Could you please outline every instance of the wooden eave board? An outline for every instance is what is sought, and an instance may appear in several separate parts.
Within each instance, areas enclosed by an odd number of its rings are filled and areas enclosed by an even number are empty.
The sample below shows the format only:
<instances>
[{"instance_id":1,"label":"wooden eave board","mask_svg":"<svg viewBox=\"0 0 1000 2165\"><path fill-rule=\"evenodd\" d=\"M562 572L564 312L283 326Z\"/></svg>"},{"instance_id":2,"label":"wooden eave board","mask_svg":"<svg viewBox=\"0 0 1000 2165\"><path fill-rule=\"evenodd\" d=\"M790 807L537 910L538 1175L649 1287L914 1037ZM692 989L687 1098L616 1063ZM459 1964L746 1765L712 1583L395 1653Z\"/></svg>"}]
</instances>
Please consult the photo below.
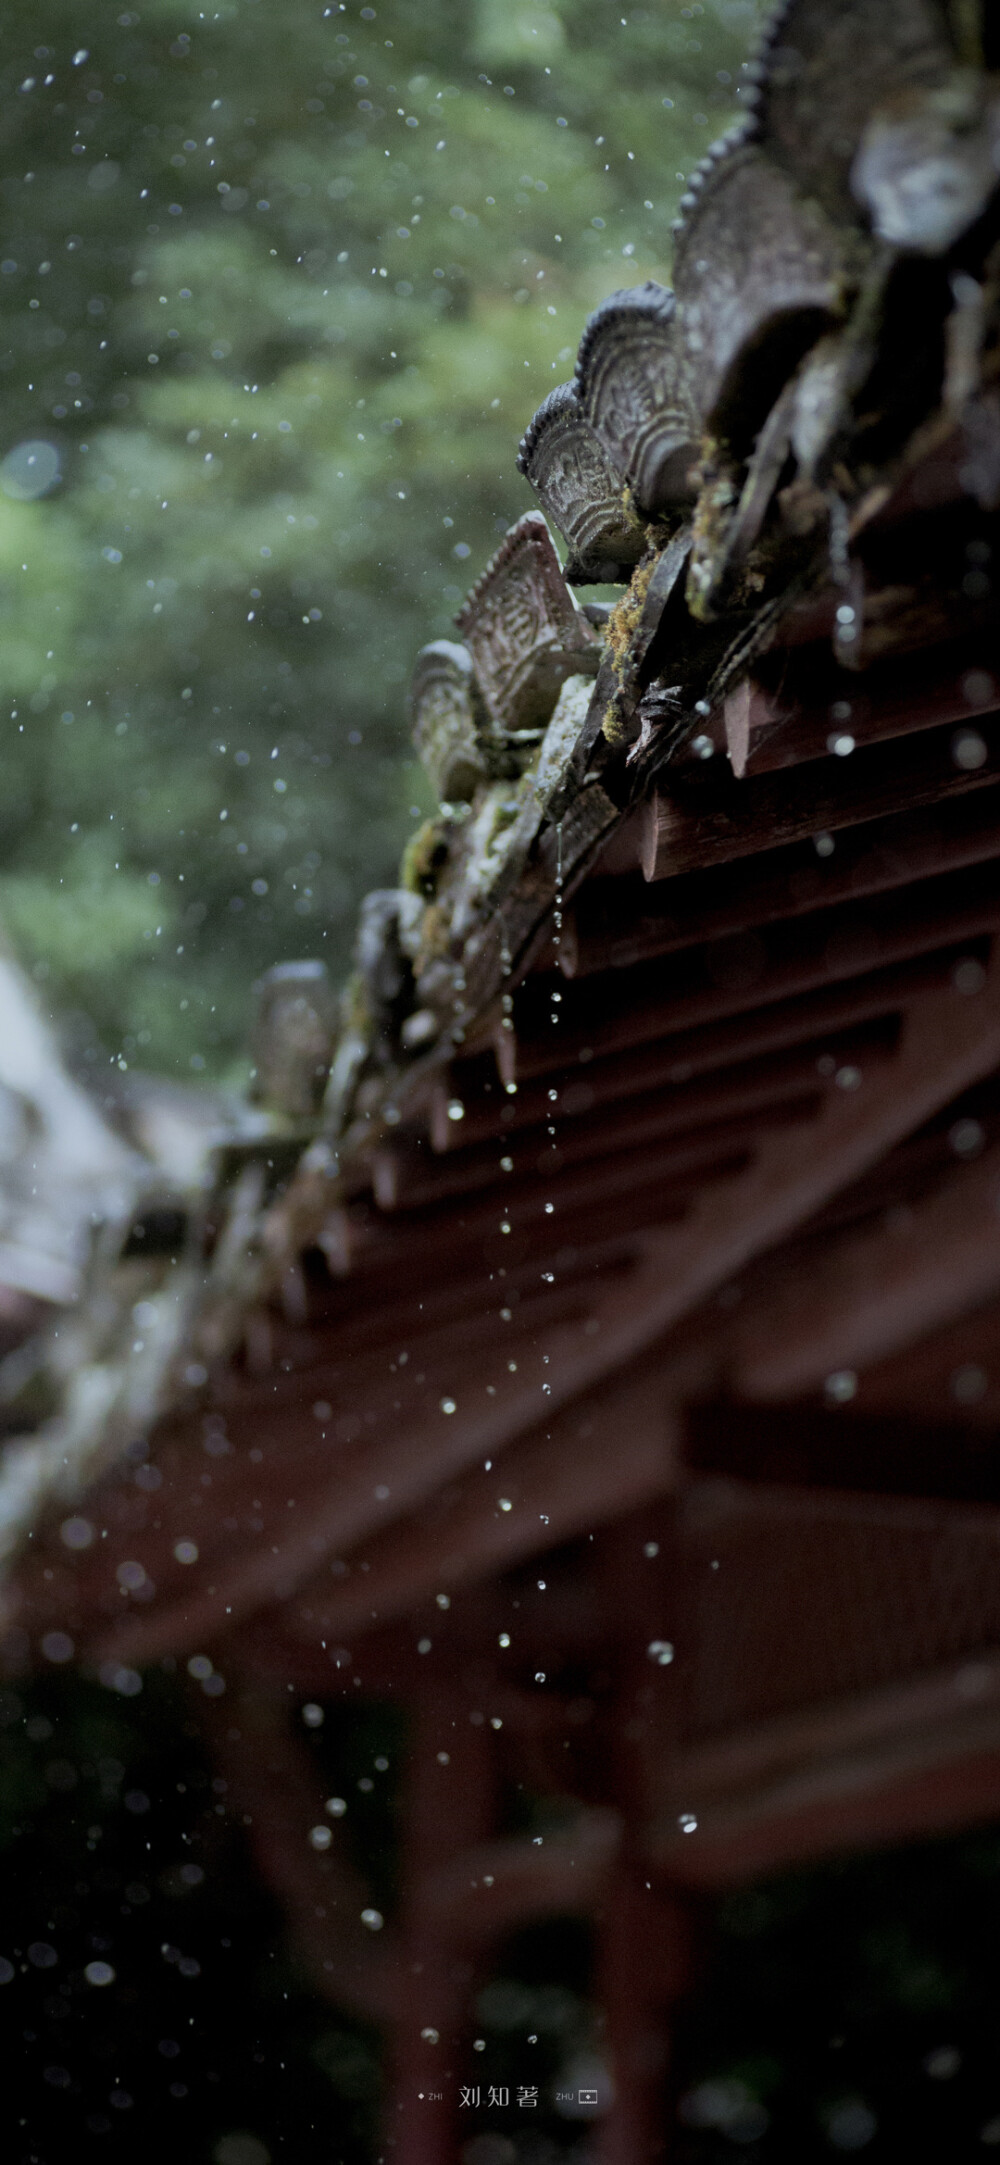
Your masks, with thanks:
<instances>
[{"instance_id":1,"label":"wooden eave board","mask_svg":"<svg viewBox=\"0 0 1000 2165\"><path fill-rule=\"evenodd\" d=\"M715 938L805 918L848 901L869 899L1000 855L1000 805L989 794L945 800L917 813L910 807L832 836L824 834L728 865L705 869L649 887L636 876L588 880L579 892L563 933L557 965L572 979L631 966L660 955L674 954Z\"/></svg>"},{"instance_id":2,"label":"wooden eave board","mask_svg":"<svg viewBox=\"0 0 1000 2165\"><path fill-rule=\"evenodd\" d=\"M349 1364L343 1382L328 1366L280 1383L244 1389L244 1411L226 1417L232 1436L221 1445L210 1414L198 1416L172 1485L149 1498L119 1489L112 1515L136 1547L145 1517L153 1544L139 1560L157 1587L176 1587L177 1613L134 1614L125 1639L135 1654L178 1631L220 1629L225 1611L267 1604L300 1579L312 1546L368 1539L387 1512L362 1499L378 1492L378 1472L384 1464L389 1516L405 1510L528 1426L530 1390L546 1383L540 1342L552 1348L552 1379L571 1397L591 1388L603 1374L680 1315L726 1276L740 1256L787 1239L803 1215L806 1195L835 1194L858 1151L878 1162L893 1134L901 1138L941 1106L942 1095L996 1056L991 1009L952 991L918 1000L896 1053L864 1081L856 1097L834 1091L829 1110L744 1137L741 1160L694 1192L672 1228L661 1221L648 1256L616 1290L593 1288L598 1339L589 1350L576 1289L554 1289L549 1322L511 1325L510 1344L527 1373L508 1388L500 1361L495 1388L511 1409L483 1407L466 1434L464 1414L452 1430L440 1419L449 1392L460 1402L483 1391L483 1358L471 1306L458 1332L443 1327L437 1351L431 1338L419 1354L423 1367L402 1380L384 1356ZM276 1565L261 1550L237 1566L233 1546L248 1485L263 1505L257 1539L285 1512L287 1495L307 1518L279 1540ZM628 1153L604 1162L618 1230L636 1198L640 1224L649 1202L649 1183ZM204 1592L204 1571L192 1577L169 1562L172 1546L202 1520L208 1487L213 1491L204 1570L212 1572L216 1596ZM83 1560L74 1577L81 1604L121 1610L110 1554ZM262 1457L248 1480L239 1444L241 1427ZM589 1185L582 1194L580 1232L593 1223L597 1202ZM338 1387L338 1411L315 1410L313 1394ZM42 1598L67 1598L73 1569L62 1556L61 1586ZM499 1285L487 1293L488 1269L479 1279L481 1299L500 1305ZM391 1441L397 1413L404 1421L407 1443ZM342 1425L331 1449L325 1426L331 1418Z\"/></svg>"}]
</instances>

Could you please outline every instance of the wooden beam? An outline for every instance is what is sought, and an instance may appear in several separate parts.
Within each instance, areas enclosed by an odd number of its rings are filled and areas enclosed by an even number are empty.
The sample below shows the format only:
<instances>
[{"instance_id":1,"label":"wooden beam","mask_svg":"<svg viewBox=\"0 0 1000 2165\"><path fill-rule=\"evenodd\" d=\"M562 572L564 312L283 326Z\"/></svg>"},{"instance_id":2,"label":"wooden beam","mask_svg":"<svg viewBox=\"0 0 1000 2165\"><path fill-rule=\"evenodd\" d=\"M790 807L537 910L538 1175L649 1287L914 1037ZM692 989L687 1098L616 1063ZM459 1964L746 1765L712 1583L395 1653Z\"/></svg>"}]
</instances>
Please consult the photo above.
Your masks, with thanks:
<instances>
[{"instance_id":1,"label":"wooden beam","mask_svg":"<svg viewBox=\"0 0 1000 2165\"><path fill-rule=\"evenodd\" d=\"M324 1554L343 1552L431 1496L440 1486L498 1452L634 1358L751 1258L781 1239L879 1161L898 1141L1000 1060L1000 974L994 965L974 997L953 989L914 998L895 1058L864 1078L856 1093L833 1093L811 1118L744 1137L745 1169L701 1179L685 1217L636 1237L636 1267L607 1281L578 1313L523 1336L514 1373L498 1355L495 1379L484 1378L482 1356L469 1337L461 1362L445 1333L437 1365L363 1381L360 1433L329 1450L318 1423L300 1464L288 1446L288 1419L311 1426L315 1376L305 1378L298 1412L276 1410L273 1477L263 1539L232 1538L213 1508L206 1558L195 1572L174 1562L172 1543L180 1536L202 1538L194 1509L180 1528L168 1495L158 1496L159 1542L139 1556L154 1580L163 1571L156 1600L144 1608L132 1600L107 1643L108 1658L137 1659L217 1635L228 1623L304 1583ZM125 1523L103 1573L115 1608L127 1607L111 1576L124 1548L132 1556L136 1541ZM226 1455L205 1462L205 1474L225 1488ZM255 1437L267 1422L258 1398L245 1411ZM503 1300L483 1272L483 1301L491 1314ZM640 1177L628 1207L652 1207ZM282 1479L296 1510L276 1513ZM553 1247L568 1235L565 1223L553 1229ZM187 1488L177 1494L187 1511ZM613 1208L622 1213L620 1187Z\"/></svg>"},{"instance_id":2,"label":"wooden beam","mask_svg":"<svg viewBox=\"0 0 1000 2165\"><path fill-rule=\"evenodd\" d=\"M653 1187L673 1177L690 1175L743 1147L750 1123L791 1117L794 1105L809 1106L835 1079L817 1074L814 1062L802 1061L786 1076L747 1094L749 1100L739 1111L731 1098L730 1118L672 1119L670 1106L658 1098L631 1100L631 1116L624 1133L609 1134L606 1123L590 1123L574 1132L563 1147L543 1133L533 1139L533 1148L520 1148L507 1167L490 1167L486 1179L471 1184L462 1223L485 1237L495 1229L498 1211L520 1229L542 1217L599 1206L620 1190L627 1194L634 1174L642 1172ZM435 1200L430 1185L421 1198L425 1207ZM500 1199L482 1193L499 1184ZM614 1149L615 1140L628 1147ZM879 1055L869 1047L872 1061Z\"/></svg>"},{"instance_id":3,"label":"wooden beam","mask_svg":"<svg viewBox=\"0 0 1000 2165\"><path fill-rule=\"evenodd\" d=\"M444 1355L433 1369L428 1361L414 1376L412 1390L394 1378L395 1402L385 1393L360 1426L359 1442L346 1442L319 1464L320 1429L310 1478L285 1447L277 1470L297 1506L251 1547L230 1541L210 1559L211 1573L188 1570L183 1592L175 1571L167 1599L125 1615L95 1658L142 1661L174 1646L191 1645L265 1602L284 1597L313 1572L320 1555L344 1552L376 1534L387 1521L415 1508L444 1484L537 1425L542 1408L554 1412L621 1363L615 1352L623 1341L622 1361L647 1340L640 1323L638 1333L625 1283L634 1285L641 1317L647 1297L659 1295L659 1275L654 1262L661 1236L649 1232L636 1239L636 1267L597 1287L587 1308L579 1304L575 1320L557 1322L548 1333L496 1341L492 1389L487 1392L481 1350L461 1371ZM483 1288L490 1313L495 1314L503 1294ZM249 1416L259 1434L260 1414Z\"/></svg>"},{"instance_id":4,"label":"wooden beam","mask_svg":"<svg viewBox=\"0 0 1000 2165\"><path fill-rule=\"evenodd\" d=\"M507 1581L494 1577L455 1590L445 1611L432 1598L395 1621L352 1634L346 1645L327 1630L323 1605L327 1588L336 1589L336 1573L317 1571L288 1601L262 1610L234 1630L233 1661L285 1689L291 1675L308 1696L339 1696L354 1704L357 1694L406 1702L421 1695L433 1674L464 1691L468 1715L483 1713L502 1756L512 1740L515 1758L538 1751L550 1763L553 1743L588 1725L591 1709L582 1715L579 1692L562 1693L527 1682L544 1663L548 1670L598 1667L604 1662L615 1609L585 1566L597 1539L574 1544L569 1558L550 1558L543 1588L533 1581L530 1560ZM517 1682L510 1683L509 1650L498 1649L498 1629L511 1621L511 1592L518 1601L515 1655ZM566 1780L566 1762L561 1759L556 1789ZM493 1715L502 1719L502 1731L491 1731ZM551 1787L547 1777L533 1786Z\"/></svg>"},{"instance_id":5,"label":"wooden beam","mask_svg":"<svg viewBox=\"0 0 1000 2165\"><path fill-rule=\"evenodd\" d=\"M989 794L947 801L919 815L903 811L823 839L827 854L819 857L811 840L711 870L697 872L650 887L635 876L590 882L581 892L564 928L558 961L564 975L575 979L636 964L758 927L805 918L843 902L857 901L994 859L1000 854L1000 808Z\"/></svg>"},{"instance_id":6,"label":"wooden beam","mask_svg":"<svg viewBox=\"0 0 1000 2165\"><path fill-rule=\"evenodd\" d=\"M738 781L719 759L707 764L701 774L685 769L685 780L659 786L646 801L643 870L647 880L663 879L883 817L906 805L912 810L1000 781L1000 726L992 719L976 725L984 756L977 765L965 764L951 728L920 733L885 746L876 745L824 763L817 773L810 768Z\"/></svg>"},{"instance_id":7,"label":"wooden beam","mask_svg":"<svg viewBox=\"0 0 1000 2165\"><path fill-rule=\"evenodd\" d=\"M664 995L662 969L653 964L568 986L557 1027L553 1026L542 995L519 1002L512 1048L519 1081L566 1063L595 1037L605 1051L745 1012L994 933L1000 921L1000 885L987 865L916 885L881 900L877 910L851 903L796 924L782 924L689 951L670 968L670 994Z\"/></svg>"},{"instance_id":8,"label":"wooden beam","mask_svg":"<svg viewBox=\"0 0 1000 2165\"><path fill-rule=\"evenodd\" d=\"M788 1048L814 1043L819 1052L840 1031L901 1013L910 998L923 990L945 988L957 958L947 950L944 955L865 974L849 983L796 996L762 1009L752 1008L717 1022L671 1032L662 1004L641 1010L631 1033L626 1018L614 1018L611 1036L623 1038L620 1050L604 1049L604 1032L593 1031L602 1052L597 1057L593 1043L575 1046L573 1059L521 1081L499 1107L491 1094L481 1095L460 1064L452 1068L446 1089L465 1106L462 1123L449 1123L448 1148L497 1139L552 1119L552 1104L560 1123L649 1090L673 1090L694 1080Z\"/></svg>"},{"instance_id":9,"label":"wooden beam","mask_svg":"<svg viewBox=\"0 0 1000 2165\"><path fill-rule=\"evenodd\" d=\"M677 2004L695 1983L697 1924L693 1899L662 1883L651 1885L641 1858L624 1862L612 1879L598 1916L596 1997L604 2018L604 2034L610 2061L610 2095L593 2132L593 2165L658 2165L676 2154L671 2105L674 2033Z\"/></svg>"},{"instance_id":10,"label":"wooden beam","mask_svg":"<svg viewBox=\"0 0 1000 2165\"><path fill-rule=\"evenodd\" d=\"M407 1612L435 1596L505 1570L670 1491L676 1479L676 1407L684 1394L706 1384L712 1364L699 1349L671 1357L658 1356L603 1382L511 1446L488 1473L479 1466L454 1484L416 1519L405 1517L364 1545L364 1574L355 1567L349 1577L332 1584L327 1574L315 1586L315 1605L325 1636L344 1637Z\"/></svg>"},{"instance_id":11,"label":"wooden beam","mask_svg":"<svg viewBox=\"0 0 1000 2165\"><path fill-rule=\"evenodd\" d=\"M964 1456L976 1467L983 1452L991 1465L995 1455L995 1438L1000 1428L1000 1303L990 1302L940 1329L935 1329L920 1343L865 1370L857 1396L846 1409L863 1417L900 1419L911 1429L914 1422L960 1422L964 1433Z\"/></svg>"},{"instance_id":12,"label":"wooden beam","mask_svg":"<svg viewBox=\"0 0 1000 2165\"><path fill-rule=\"evenodd\" d=\"M798 1050L747 1064L702 1082L630 1095L620 1120L611 1124L606 1103L599 1100L588 1118L578 1100L595 1102L592 1085L580 1084L575 1098L571 1090L558 1093L549 1121L461 1151L432 1155L426 1143L388 1146L375 1155L376 1194L381 1208L388 1211L420 1209L451 1196L511 1185L511 1174L543 1177L571 1166L610 1156L612 1147L653 1149L672 1137L692 1137L716 1124L780 1107L819 1088L835 1087L835 1073L817 1070L817 1053ZM872 1030L845 1035L839 1043L837 1064L879 1058L880 1046Z\"/></svg>"},{"instance_id":13,"label":"wooden beam","mask_svg":"<svg viewBox=\"0 0 1000 2165\"><path fill-rule=\"evenodd\" d=\"M908 1356L917 1361L918 1375L909 1403L885 1403L872 1412L865 1389L846 1402L751 1405L727 1397L689 1407L685 1421L682 1454L686 1475L700 1483L709 1478L738 1484L742 1502L747 1484L770 1490L776 1483L803 1493L828 1491L987 1506L995 1512L1000 1503L1000 1446L992 1429L970 1436L961 1404L941 1389L939 1402L931 1402L922 1345ZM995 1310L994 1348L1000 1350L1000 1311ZM720 1348L719 1367L725 1368L725 1348ZM735 1310L730 1344L738 1328Z\"/></svg>"},{"instance_id":14,"label":"wooden beam","mask_svg":"<svg viewBox=\"0 0 1000 2165\"><path fill-rule=\"evenodd\" d=\"M795 1775L816 1761L846 1761L881 1744L931 1737L957 1720L1000 1722L1000 1650L987 1647L973 1655L833 1701L725 1732L683 1749L683 1766L664 1770L673 1796L689 1789L703 1802L759 1792L762 1787Z\"/></svg>"},{"instance_id":15,"label":"wooden beam","mask_svg":"<svg viewBox=\"0 0 1000 2165\"><path fill-rule=\"evenodd\" d=\"M993 1649L955 1666L926 1691L920 1680L731 1737L680 1758L669 1772L669 1794L649 1836L650 1864L677 1885L707 1891L725 1889L828 1855L951 1834L996 1818L1000 1803L1000 1721ZM680 1814L697 1822L691 1834L681 1829Z\"/></svg>"},{"instance_id":16,"label":"wooden beam","mask_svg":"<svg viewBox=\"0 0 1000 2165\"><path fill-rule=\"evenodd\" d=\"M594 1589L609 1611L606 1660L612 1685L598 1714L590 1774L623 1813L631 1842L597 1915L596 1997L602 2008L613 2095L596 2128L596 2165L649 2165L672 2153L670 2102L674 2018L678 2002L692 1988L698 1934L694 1903L676 1890L652 1883L643 1850L643 1830L661 1803L664 1764L674 1757L678 1678L673 1663L650 1662L649 1647L662 1638L673 1603L677 1553L675 1508L667 1504L652 1512L647 1508L597 1534L591 1554Z\"/></svg>"},{"instance_id":17,"label":"wooden beam","mask_svg":"<svg viewBox=\"0 0 1000 2165\"><path fill-rule=\"evenodd\" d=\"M277 1554L232 1555L216 1575L214 1592L202 1587L182 1609L131 1622L137 1650L191 1642L266 1603L312 1574L319 1554L355 1545L382 1524L387 1500L396 1516L415 1507L443 1484L537 1425L541 1405L553 1413L655 1343L667 1329L751 1259L786 1236L848 1182L857 1179L898 1141L1000 1062L1000 965L992 964L974 997L957 990L917 998L907 1014L897 1055L853 1093L836 1093L823 1102L813 1119L757 1135L745 1171L702 1184L684 1221L643 1236L643 1261L625 1281L598 1294L592 1314L596 1332L572 1323L557 1326L515 1375L499 1372L493 1398L475 1393L450 1416L436 1392L450 1380L434 1378L427 1400L375 1425L366 1440L339 1453L330 1487L286 1531Z\"/></svg>"},{"instance_id":18,"label":"wooden beam","mask_svg":"<svg viewBox=\"0 0 1000 2165\"><path fill-rule=\"evenodd\" d=\"M157 1486L136 1487L132 1466L120 1467L95 1490L85 1506L107 1537L68 1553L54 1524L35 1541L8 1596L8 1615L39 1639L51 1628L68 1629L79 1644L98 1638L97 1661L122 1660L124 1640L160 1638L163 1616L202 1594L234 1554L280 1556L293 1510L308 1514L311 1498L327 1492L343 1456L378 1416L383 1426L443 1396L446 1382L465 1399L482 1392L482 1286L477 1309L427 1333L410 1370L385 1357L316 1366L276 1380L264 1399L253 1384L227 1398L224 1415L195 1412L153 1438L151 1477ZM542 1301L527 1300L507 1333L504 1355L536 1369L537 1307L547 1311L548 1325L575 1317L582 1328L590 1312L590 1297L571 1285L538 1288ZM498 1347L495 1366L508 1380ZM193 1541L196 1561L183 1561Z\"/></svg>"},{"instance_id":19,"label":"wooden beam","mask_svg":"<svg viewBox=\"0 0 1000 2165\"><path fill-rule=\"evenodd\" d=\"M622 1839L622 1820L612 1808L580 1807L569 1824L546 1836L539 1844L516 1836L485 1842L456 1854L449 1840L449 1857L424 1875L418 1890L421 1913L429 1930L448 1945L478 1949L533 1920L552 1915L587 1914L605 1892L614 1869Z\"/></svg>"},{"instance_id":20,"label":"wooden beam","mask_svg":"<svg viewBox=\"0 0 1000 2165\"><path fill-rule=\"evenodd\" d=\"M734 1389L752 1399L780 1399L815 1387L835 1371L861 1369L918 1341L926 1333L1000 1292L1000 1148L995 1147L971 1164L957 1168L929 1194L898 1217L824 1245L808 1272L801 1269L737 1324L732 1371Z\"/></svg>"},{"instance_id":21,"label":"wooden beam","mask_svg":"<svg viewBox=\"0 0 1000 2165\"><path fill-rule=\"evenodd\" d=\"M494 1822L497 1804L492 1731L469 1724L466 1696L441 1676L426 1677L410 1702L402 1806L400 1998L390 2043L392 2072L383 2125L396 2165L452 2165L460 2141L459 2092L469 2055L469 2030L476 1979L472 1965L455 1957L460 1950L442 1927L431 1897L434 1885L456 1853L483 1844Z\"/></svg>"},{"instance_id":22,"label":"wooden beam","mask_svg":"<svg viewBox=\"0 0 1000 2165\"><path fill-rule=\"evenodd\" d=\"M849 731L857 744L870 745L927 728L958 723L995 711L1000 703L1000 657L993 642L963 640L960 651L950 647L943 655L898 657L867 670L860 680L856 673L836 666L827 648L783 654L776 666L765 659L758 673L743 679L724 701L725 740L734 774L743 777L829 756L832 739Z\"/></svg>"}]
</instances>

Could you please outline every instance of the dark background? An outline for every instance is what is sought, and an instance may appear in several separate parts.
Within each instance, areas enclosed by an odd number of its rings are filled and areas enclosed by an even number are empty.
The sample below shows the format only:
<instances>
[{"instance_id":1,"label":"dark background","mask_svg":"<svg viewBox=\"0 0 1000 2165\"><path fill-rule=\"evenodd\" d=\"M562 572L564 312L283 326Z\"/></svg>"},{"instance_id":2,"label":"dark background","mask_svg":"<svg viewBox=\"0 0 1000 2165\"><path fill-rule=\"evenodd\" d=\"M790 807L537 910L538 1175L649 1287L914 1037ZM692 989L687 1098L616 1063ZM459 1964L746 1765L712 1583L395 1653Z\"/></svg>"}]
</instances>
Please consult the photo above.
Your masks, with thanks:
<instances>
[{"instance_id":1,"label":"dark background","mask_svg":"<svg viewBox=\"0 0 1000 2165\"><path fill-rule=\"evenodd\" d=\"M0 1707L3 1770L0 1893L5 2059L0 2135L6 2165L61 2165L78 2155L222 2165L373 2165L382 2070L378 2036L325 2003L292 1956L282 1920L260 1882L203 1742L195 1690L166 1664L131 1697L62 1674L4 1689ZM1000 2143L1000 1833L990 1830L951 1841L829 1864L739 1892L704 1911L704 1970L677 2032L678 2157L687 2165L832 2159L855 2152L873 2160L986 2158ZM576 1919L535 1927L508 1942L476 2003L481 2052L471 2077L483 2086L539 2081L541 2107L529 2133L514 2109L469 2118L469 2165L585 2165L587 2126L559 2119L550 2092L568 2079L581 2082L601 2043L589 1994L590 1936ZM351 1850L393 1920L397 1780L405 1741L395 1709L328 1706L321 1731L304 1728L325 1780L345 1797ZM94 1986L84 1972L95 1959L114 1969L113 1982Z\"/></svg>"}]
</instances>

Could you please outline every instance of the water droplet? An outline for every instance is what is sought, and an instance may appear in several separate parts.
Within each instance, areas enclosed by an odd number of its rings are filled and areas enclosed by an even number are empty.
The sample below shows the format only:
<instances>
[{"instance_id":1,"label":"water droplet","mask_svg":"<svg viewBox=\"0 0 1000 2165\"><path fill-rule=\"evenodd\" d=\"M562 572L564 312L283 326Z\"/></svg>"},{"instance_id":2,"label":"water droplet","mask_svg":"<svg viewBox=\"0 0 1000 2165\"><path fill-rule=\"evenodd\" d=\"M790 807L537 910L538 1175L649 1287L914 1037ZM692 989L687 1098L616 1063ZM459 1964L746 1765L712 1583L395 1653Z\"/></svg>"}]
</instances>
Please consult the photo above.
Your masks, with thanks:
<instances>
[{"instance_id":1,"label":"water droplet","mask_svg":"<svg viewBox=\"0 0 1000 2165\"><path fill-rule=\"evenodd\" d=\"M75 1651L74 1640L67 1634L58 1630L45 1634L41 1642L41 1649L46 1660L58 1664L70 1661Z\"/></svg>"},{"instance_id":2,"label":"water droplet","mask_svg":"<svg viewBox=\"0 0 1000 2165\"><path fill-rule=\"evenodd\" d=\"M858 1378L856 1372L845 1369L830 1374L826 1379L824 1387L827 1396L834 1404L846 1403L855 1396L858 1386Z\"/></svg>"},{"instance_id":3,"label":"water droplet","mask_svg":"<svg viewBox=\"0 0 1000 2165\"><path fill-rule=\"evenodd\" d=\"M964 771L974 771L980 768L988 759L988 747L982 735L977 731L970 729L960 729L955 732L951 740L951 756L955 766Z\"/></svg>"},{"instance_id":4,"label":"water droplet","mask_svg":"<svg viewBox=\"0 0 1000 2165\"><path fill-rule=\"evenodd\" d=\"M989 1387L988 1373L978 1364L969 1363L961 1366L954 1371L950 1379L950 1387L953 1398L960 1404L974 1404L984 1397Z\"/></svg>"},{"instance_id":5,"label":"water droplet","mask_svg":"<svg viewBox=\"0 0 1000 2165\"><path fill-rule=\"evenodd\" d=\"M80 1550L89 1546L94 1538L94 1526L84 1518L74 1515L63 1522L60 1531L62 1541L69 1549Z\"/></svg>"}]
</instances>

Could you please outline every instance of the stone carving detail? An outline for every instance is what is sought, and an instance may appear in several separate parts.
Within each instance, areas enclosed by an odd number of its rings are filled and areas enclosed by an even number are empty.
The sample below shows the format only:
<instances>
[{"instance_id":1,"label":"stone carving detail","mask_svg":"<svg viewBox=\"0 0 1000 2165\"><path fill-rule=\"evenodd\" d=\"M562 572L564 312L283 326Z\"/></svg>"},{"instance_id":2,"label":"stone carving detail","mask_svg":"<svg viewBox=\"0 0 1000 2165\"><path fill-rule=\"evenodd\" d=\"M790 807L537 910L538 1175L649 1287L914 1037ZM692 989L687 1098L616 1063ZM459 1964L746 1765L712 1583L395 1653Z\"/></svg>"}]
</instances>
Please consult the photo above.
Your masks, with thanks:
<instances>
[{"instance_id":1,"label":"stone carving detail","mask_svg":"<svg viewBox=\"0 0 1000 2165\"><path fill-rule=\"evenodd\" d=\"M743 102L756 108L755 134L771 159L840 224L857 223L859 207L878 236L893 246L935 254L945 251L979 217L997 186L1000 115L995 82L981 74L982 45L975 4L942 5L942 0L884 0L874 9L864 0L787 0L770 18Z\"/></svg>"},{"instance_id":2,"label":"stone carving detail","mask_svg":"<svg viewBox=\"0 0 1000 2165\"><path fill-rule=\"evenodd\" d=\"M431 643L418 654L410 689L410 719L415 747L441 803L467 803L488 776L488 762L480 740L481 721L472 660L466 648L444 640Z\"/></svg>"},{"instance_id":3,"label":"stone carving detail","mask_svg":"<svg viewBox=\"0 0 1000 2165\"><path fill-rule=\"evenodd\" d=\"M853 158L871 116L880 107L904 117L912 104L939 90L954 71L957 55L941 0L861 0L787 0L772 13L750 74L750 95L743 103L757 107L757 138L803 194L811 195L836 222L854 223L858 216L849 181Z\"/></svg>"},{"instance_id":4,"label":"stone carving detail","mask_svg":"<svg viewBox=\"0 0 1000 2165\"><path fill-rule=\"evenodd\" d=\"M704 179L677 243L675 270L681 333L702 416L710 430L724 434L739 413L740 434L748 434L748 446L794 365L842 312L847 272L846 252L840 236L816 202L800 198L788 177L755 146L744 146L721 160Z\"/></svg>"},{"instance_id":5,"label":"stone carving detail","mask_svg":"<svg viewBox=\"0 0 1000 2165\"><path fill-rule=\"evenodd\" d=\"M476 680L499 747L526 731L536 735L549 719L562 684L569 675L596 672L601 644L576 606L564 579L546 522L539 513L528 513L511 528L489 566L473 589L455 621L471 655Z\"/></svg>"},{"instance_id":6,"label":"stone carving detail","mask_svg":"<svg viewBox=\"0 0 1000 2165\"><path fill-rule=\"evenodd\" d=\"M688 476L698 452L700 426L685 351L676 334L674 297L669 290L650 280L642 286L613 293L593 312L583 332L577 363L576 388L582 411L642 513L653 517L689 500L692 492Z\"/></svg>"},{"instance_id":7,"label":"stone carving detail","mask_svg":"<svg viewBox=\"0 0 1000 2165\"><path fill-rule=\"evenodd\" d=\"M253 1046L257 1073L254 1094L258 1102L295 1120L316 1117L321 1109L332 1056L337 1021L336 1002L323 961L280 963L267 972L263 980Z\"/></svg>"},{"instance_id":8,"label":"stone carving detail","mask_svg":"<svg viewBox=\"0 0 1000 2165\"><path fill-rule=\"evenodd\" d=\"M583 412L572 383L555 388L539 407L520 444L518 466L536 492L543 508L565 538L572 553L564 571L568 581L575 584L613 582L628 576L646 546L646 528L628 504L621 473Z\"/></svg>"}]
</instances>

